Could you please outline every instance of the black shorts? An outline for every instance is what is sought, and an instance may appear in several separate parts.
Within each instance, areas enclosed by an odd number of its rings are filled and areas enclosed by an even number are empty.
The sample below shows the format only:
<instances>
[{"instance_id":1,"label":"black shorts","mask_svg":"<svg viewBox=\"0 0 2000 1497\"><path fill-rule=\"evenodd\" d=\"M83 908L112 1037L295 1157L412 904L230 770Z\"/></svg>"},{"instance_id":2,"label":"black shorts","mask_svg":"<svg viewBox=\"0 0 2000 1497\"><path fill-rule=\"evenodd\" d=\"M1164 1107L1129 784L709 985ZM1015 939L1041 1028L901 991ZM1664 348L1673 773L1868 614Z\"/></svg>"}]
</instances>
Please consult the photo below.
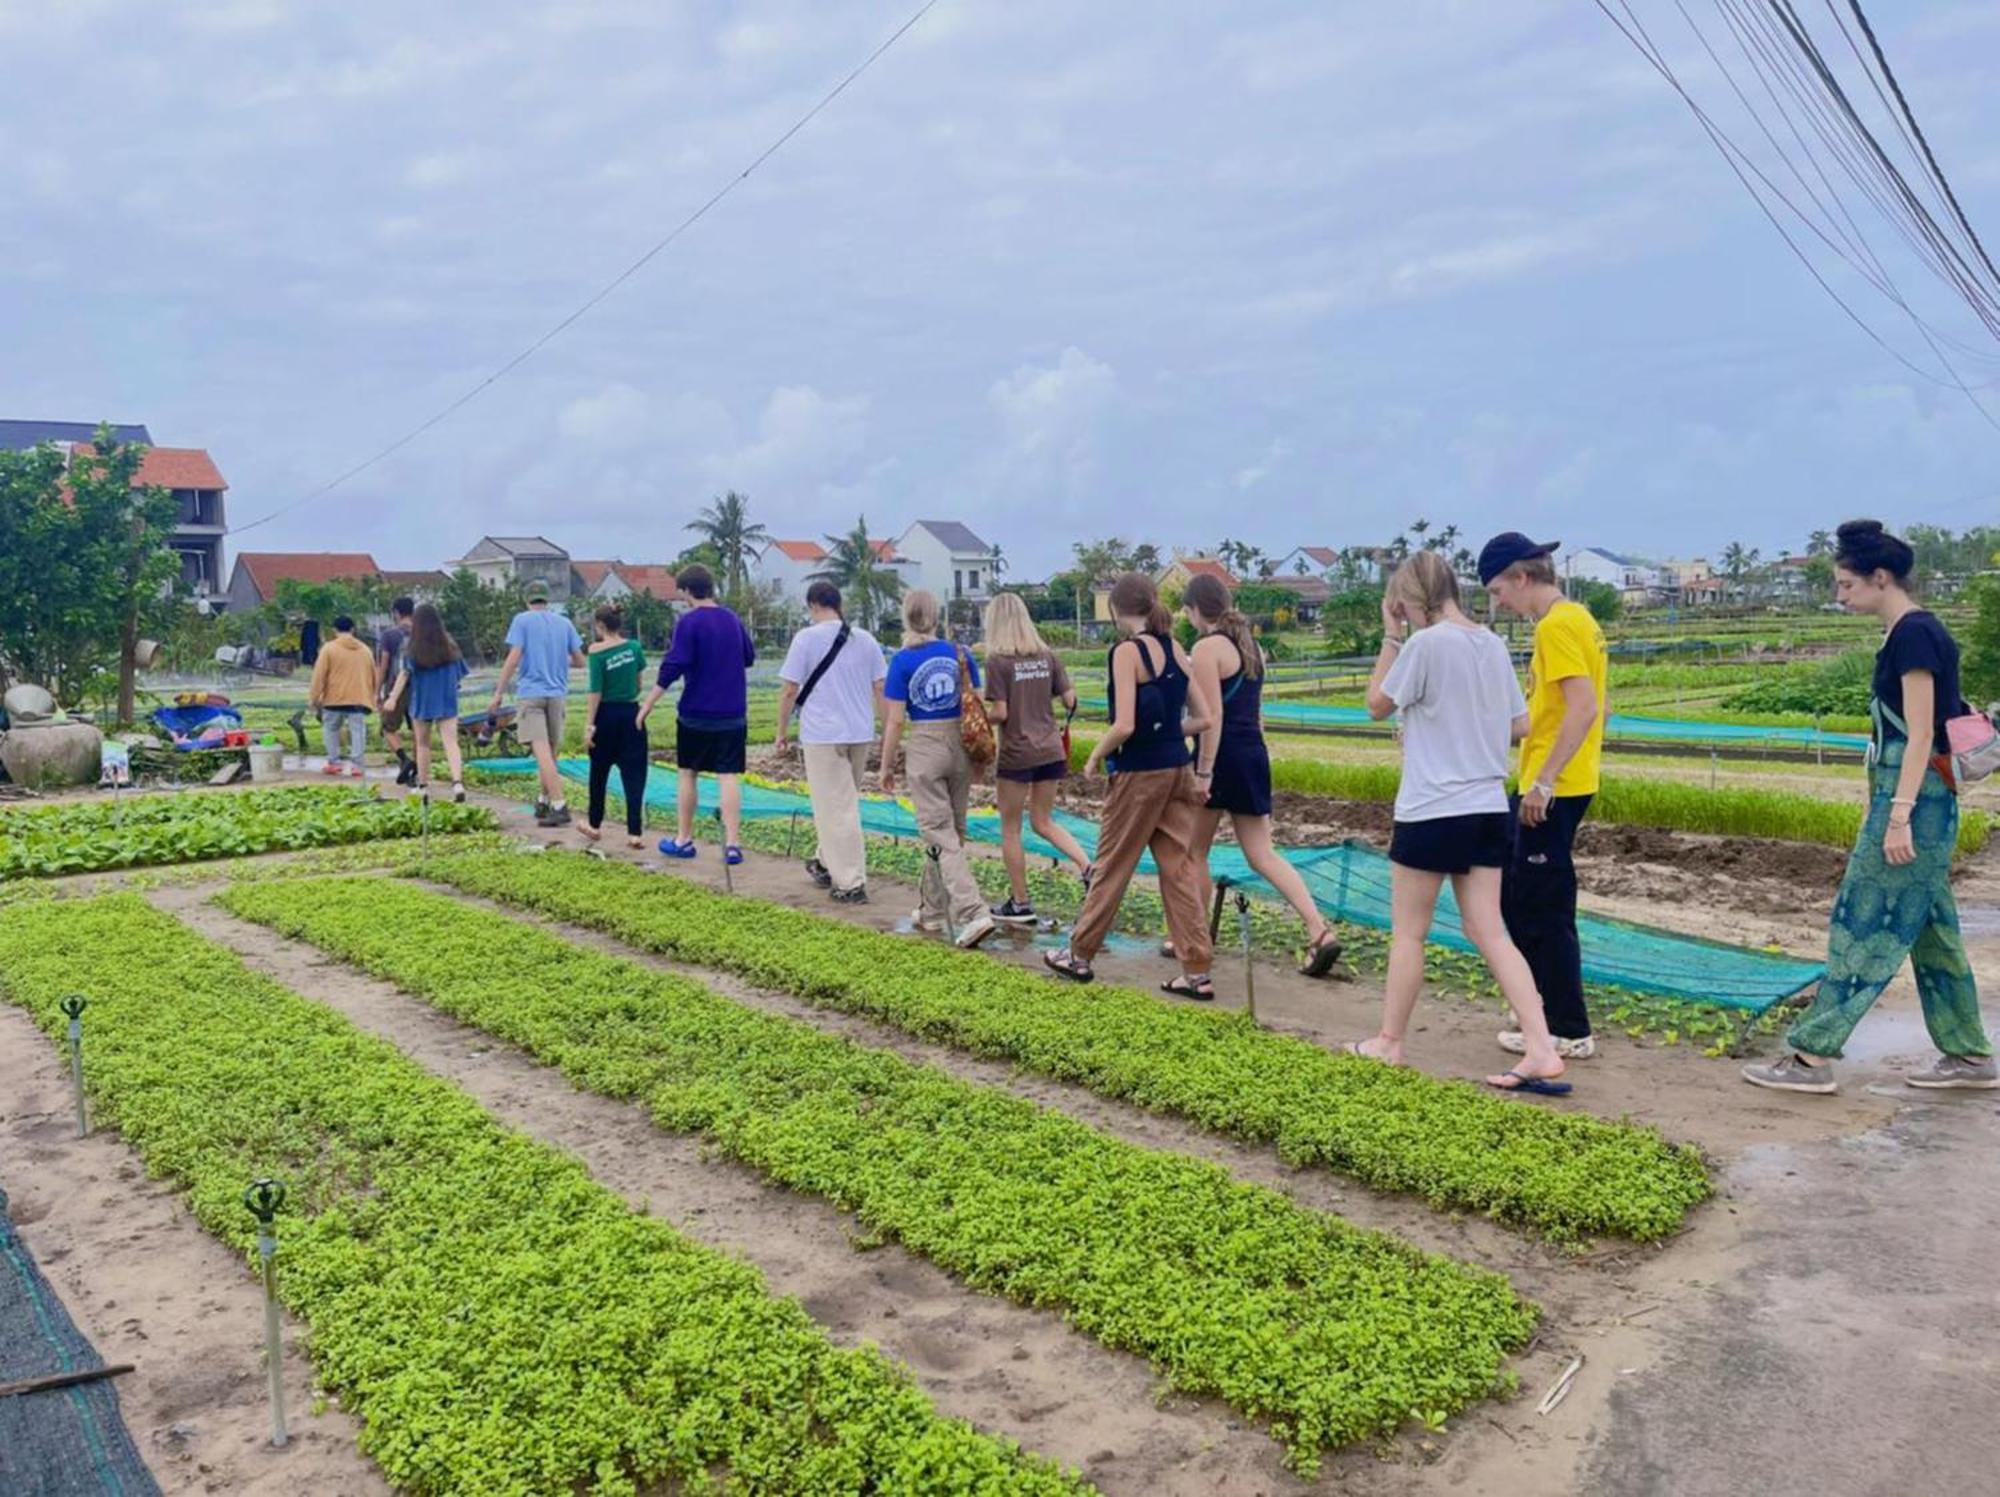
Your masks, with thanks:
<instances>
[{"instance_id":1,"label":"black shorts","mask_svg":"<svg viewBox=\"0 0 2000 1497\"><path fill-rule=\"evenodd\" d=\"M1476 867L1504 868L1509 861L1514 831L1514 818L1504 811L1462 815L1415 822L1395 821L1389 853L1392 862L1411 869L1444 874L1464 874Z\"/></svg>"},{"instance_id":2,"label":"black shorts","mask_svg":"<svg viewBox=\"0 0 2000 1497\"><path fill-rule=\"evenodd\" d=\"M747 728L703 729L677 722L676 759L678 768L690 771L723 774L743 774L746 767Z\"/></svg>"},{"instance_id":3,"label":"black shorts","mask_svg":"<svg viewBox=\"0 0 2000 1497\"><path fill-rule=\"evenodd\" d=\"M1069 772L1070 766L1066 760L1058 759L1041 764L1027 767L999 769L996 773L998 779L1021 784L1031 784L1062 780Z\"/></svg>"}]
</instances>

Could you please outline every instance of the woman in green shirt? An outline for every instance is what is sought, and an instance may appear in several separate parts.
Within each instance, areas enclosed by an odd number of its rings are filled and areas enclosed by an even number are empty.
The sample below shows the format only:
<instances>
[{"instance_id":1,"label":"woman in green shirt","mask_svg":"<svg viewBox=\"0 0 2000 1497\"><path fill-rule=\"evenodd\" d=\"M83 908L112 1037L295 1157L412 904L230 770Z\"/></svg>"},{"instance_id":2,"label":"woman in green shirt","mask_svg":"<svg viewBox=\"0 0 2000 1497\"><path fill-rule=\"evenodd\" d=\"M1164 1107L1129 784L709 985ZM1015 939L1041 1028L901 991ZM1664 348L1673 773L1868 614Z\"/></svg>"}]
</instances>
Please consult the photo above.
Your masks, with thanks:
<instances>
[{"instance_id":1,"label":"woman in green shirt","mask_svg":"<svg viewBox=\"0 0 2000 1497\"><path fill-rule=\"evenodd\" d=\"M619 770L625 802L628 845L642 848L644 793L649 764L647 736L637 722L640 688L645 662L639 643L624 637L622 611L612 603L599 606L594 614L594 641L587 655L588 685L585 744L589 759L589 794L587 822L579 829L591 842L601 839L608 779L614 766Z\"/></svg>"}]
</instances>

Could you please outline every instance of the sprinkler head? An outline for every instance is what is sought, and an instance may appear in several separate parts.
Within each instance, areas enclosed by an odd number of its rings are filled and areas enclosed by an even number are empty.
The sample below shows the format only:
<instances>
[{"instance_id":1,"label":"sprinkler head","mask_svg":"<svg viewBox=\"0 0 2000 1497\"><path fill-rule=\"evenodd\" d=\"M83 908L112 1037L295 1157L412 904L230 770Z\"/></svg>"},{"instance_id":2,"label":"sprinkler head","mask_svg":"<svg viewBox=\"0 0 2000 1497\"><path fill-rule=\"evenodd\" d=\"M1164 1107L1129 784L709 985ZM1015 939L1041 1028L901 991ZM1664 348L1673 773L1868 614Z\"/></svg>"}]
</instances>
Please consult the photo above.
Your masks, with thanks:
<instances>
[{"instance_id":1,"label":"sprinkler head","mask_svg":"<svg viewBox=\"0 0 2000 1497\"><path fill-rule=\"evenodd\" d=\"M261 1177L244 1190L242 1199L245 1206L267 1230L286 1201L286 1187L282 1181Z\"/></svg>"},{"instance_id":2,"label":"sprinkler head","mask_svg":"<svg viewBox=\"0 0 2000 1497\"><path fill-rule=\"evenodd\" d=\"M79 1019L88 1004L86 998L79 994L72 994L60 999L59 1009L69 1018L73 1020Z\"/></svg>"}]
</instances>

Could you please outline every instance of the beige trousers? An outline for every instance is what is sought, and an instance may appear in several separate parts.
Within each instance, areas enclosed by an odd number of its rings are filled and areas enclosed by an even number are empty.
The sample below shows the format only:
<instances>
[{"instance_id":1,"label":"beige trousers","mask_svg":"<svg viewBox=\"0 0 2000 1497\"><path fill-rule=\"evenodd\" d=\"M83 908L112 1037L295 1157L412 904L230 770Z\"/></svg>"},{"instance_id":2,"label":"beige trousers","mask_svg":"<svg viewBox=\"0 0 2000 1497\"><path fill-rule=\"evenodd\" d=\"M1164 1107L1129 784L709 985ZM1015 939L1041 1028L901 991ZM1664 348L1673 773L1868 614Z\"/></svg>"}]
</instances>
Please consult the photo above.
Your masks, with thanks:
<instances>
[{"instance_id":1,"label":"beige trousers","mask_svg":"<svg viewBox=\"0 0 2000 1497\"><path fill-rule=\"evenodd\" d=\"M1070 936L1070 952L1087 963L1094 959L1115 924L1120 903L1144 853L1151 851L1157 866L1160 891L1169 930L1185 971L1198 974L1210 970L1212 943L1201 893L1204 871L1191 853L1196 820L1204 799L1189 767L1113 774L1100 823L1095 879Z\"/></svg>"},{"instance_id":2,"label":"beige trousers","mask_svg":"<svg viewBox=\"0 0 2000 1497\"><path fill-rule=\"evenodd\" d=\"M920 830L927 848L937 848L943 891L934 877L922 878L921 914L934 919L946 912L939 899L947 900L953 927L962 930L988 913L970 866L964 844L972 769L961 740L959 720L910 723L905 740L906 775Z\"/></svg>"},{"instance_id":3,"label":"beige trousers","mask_svg":"<svg viewBox=\"0 0 2000 1497\"><path fill-rule=\"evenodd\" d=\"M862 888L866 881L866 853L859 809L859 794L871 743L803 744L802 749L818 845L818 858L831 876L831 887L838 892Z\"/></svg>"}]
</instances>

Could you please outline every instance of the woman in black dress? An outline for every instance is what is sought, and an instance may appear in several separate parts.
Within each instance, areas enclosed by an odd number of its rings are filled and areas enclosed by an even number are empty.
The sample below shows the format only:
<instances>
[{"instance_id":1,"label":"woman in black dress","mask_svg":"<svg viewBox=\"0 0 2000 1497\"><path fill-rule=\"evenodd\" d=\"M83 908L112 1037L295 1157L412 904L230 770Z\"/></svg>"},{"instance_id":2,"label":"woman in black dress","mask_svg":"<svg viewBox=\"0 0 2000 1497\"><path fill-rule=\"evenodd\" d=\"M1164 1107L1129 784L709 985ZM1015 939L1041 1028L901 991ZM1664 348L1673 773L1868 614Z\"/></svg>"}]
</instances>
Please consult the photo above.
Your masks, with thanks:
<instances>
[{"instance_id":1,"label":"woman in black dress","mask_svg":"<svg viewBox=\"0 0 2000 1497\"><path fill-rule=\"evenodd\" d=\"M1207 801L1197 820L1194 855L1203 875L1204 906L1214 895L1206 874L1208 856L1223 816L1228 815L1238 844L1251 868L1289 902L1306 925L1307 958L1300 970L1307 976L1326 978L1339 956L1339 942L1296 869L1278 854L1273 843L1270 761L1261 726L1262 654L1246 617L1236 610L1227 587L1216 577L1203 574L1192 577L1183 596L1183 611L1200 636L1191 655L1193 684L1218 719L1203 733L1197 754L1197 773L1211 772ZM1161 950L1172 957L1171 941Z\"/></svg>"}]
</instances>

